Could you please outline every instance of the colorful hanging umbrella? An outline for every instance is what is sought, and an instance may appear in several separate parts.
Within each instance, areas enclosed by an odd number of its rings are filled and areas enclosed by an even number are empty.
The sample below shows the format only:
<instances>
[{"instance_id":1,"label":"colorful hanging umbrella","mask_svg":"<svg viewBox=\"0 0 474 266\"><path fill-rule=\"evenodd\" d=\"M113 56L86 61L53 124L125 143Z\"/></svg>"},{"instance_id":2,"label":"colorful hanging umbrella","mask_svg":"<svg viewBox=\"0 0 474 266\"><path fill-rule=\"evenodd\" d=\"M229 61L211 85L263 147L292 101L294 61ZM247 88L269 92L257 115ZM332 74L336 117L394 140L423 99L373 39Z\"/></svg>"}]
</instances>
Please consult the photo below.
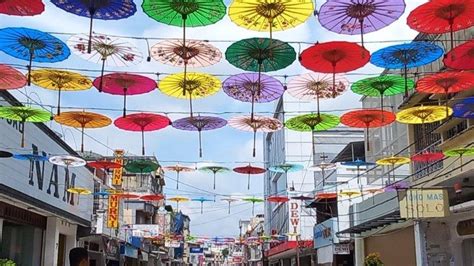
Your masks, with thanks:
<instances>
[{"instance_id":1,"label":"colorful hanging umbrella","mask_svg":"<svg viewBox=\"0 0 474 266\"><path fill-rule=\"evenodd\" d=\"M213 165L209 166L207 166L199 168L199 171L208 172L212 173L213 175L213 189L217 188L216 187L216 177L217 173L221 173L230 171L230 169L225 167Z\"/></svg>"},{"instance_id":2,"label":"colorful hanging umbrella","mask_svg":"<svg viewBox=\"0 0 474 266\"><path fill-rule=\"evenodd\" d=\"M391 166L392 169L391 170L393 174L393 179L395 182L396 178L394 169L395 165L401 165L410 163L411 159L407 157L397 156L390 156L392 157L388 157L377 160L376 163L378 165L387 166ZM388 177L388 181L390 184L390 174ZM382 182L383 184L383 179Z\"/></svg>"},{"instance_id":3,"label":"colorful hanging umbrella","mask_svg":"<svg viewBox=\"0 0 474 266\"><path fill-rule=\"evenodd\" d=\"M285 164L272 165L274 166L269 167L269 170L273 172L279 173L283 173L287 174L289 172L297 172L302 170L305 168L301 165L297 164L283 163Z\"/></svg>"},{"instance_id":4,"label":"colorful hanging umbrella","mask_svg":"<svg viewBox=\"0 0 474 266\"><path fill-rule=\"evenodd\" d=\"M202 157L202 131L207 131L221 128L228 124L226 120L218 117L206 116L190 116L192 117L187 117L176 120L172 124L173 127L181 130L192 131L198 131L199 139L199 156Z\"/></svg>"},{"instance_id":5,"label":"colorful hanging umbrella","mask_svg":"<svg viewBox=\"0 0 474 266\"><path fill-rule=\"evenodd\" d=\"M92 191L86 188L78 187L72 187L74 188L69 188L68 187L67 192L74 194L77 194L78 196L78 203L77 201L78 205L80 201L80 196L83 195L88 195L92 194Z\"/></svg>"},{"instance_id":6,"label":"colorful hanging umbrella","mask_svg":"<svg viewBox=\"0 0 474 266\"><path fill-rule=\"evenodd\" d=\"M41 0L4 0L0 2L0 13L15 16L33 16L38 15L44 12L45 6Z\"/></svg>"},{"instance_id":7,"label":"colorful hanging umbrella","mask_svg":"<svg viewBox=\"0 0 474 266\"><path fill-rule=\"evenodd\" d=\"M248 166L237 167L232 170L237 173L244 174L248 175L248 189L250 189L250 175L253 175L262 174L266 172L267 171L263 168L253 166L250 164L246 165Z\"/></svg>"},{"instance_id":8,"label":"colorful hanging umbrella","mask_svg":"<svg viewBox=\"0 0 474 266\"><path fill-rule=\"evenodd\" d=\"M124 67L140 63L142 60L142 54L136 47L122 39L99 34L92 34L92 42L91 46L92 52L87 51L89 37L83 34L79 34L71 37L67 42L75 54L88 61L102 65L101 70L101 76L104 76L105 66ZM102 83L96 86L102 92Z\"/></svg>"},{"instance_id":9,"label":"colorful hanging umbrella","mask_svg":"<svg viewBox=\"0 0 474 266\"><path fill-rule=\"evenodd\" d=\"M192 201L196 201L200 202L201 211L201 215L203 212L203 203L206 202L214 201L215 200L204 198L205 197L201 197L197 198L193 198Z\"/></svg>"},{"instance_id":10,"label":"colorful hanging umbrella","mask_svg":"<svg viewBox=\"0 0 474 266\"><path fill-rule=\"evenodd\" d=\"M31 80L33 84L39 87L50 90L58 90L58 101L57 114L60 115L61 91L78 91L90 89L92 86L92 81L87 77L75 72L53 69L40 69L31 71Z\"/></svg>"},{"instance_id":11,"label":"colorful hanging umbrella","mask_svg":"<svg viewBox=\"0 0 474 266\"><path fill-rule=\"evenodd\" d=\"M83 17L90 18L87 52L90 54L93 46L93 19L108 20L118 20L130 17L130 16L134 15L137 10L133 0L111 0L107 1L83 0L51 0L51 2L59 8L67 12Z\"/></svg>"},{"instance_id":12,"label":"colorful hanging umbrella","mask_svg":"<svg viewBox=\"0 0 474 266\"><path fill-rule=\"evenodd\" d=\"M234 117L229 120L229 125L239 130L248 131L253 132L253 157L257 156L256 155L256 132L274 132L280 130L284 125L277 119L269 117L257 116L240 116L238 117Z\"/></svg>"},{"instance_id":13,"label":"colorful hanging umbrella","mask_svg":"<svg viewBox=\"0 0 474 266\"><path fill-rule=\"evenodd\" d=\"M123 130L130 131L140 131L142 139L142 155L145 155L145 146L144 131L154 131L159 130L165 128L171 124L171 121L165 116L149 113L137 113L133 114L130 114L124 117L120 117L114 121L114 125L119 128Z\"/></svg>"},{"instance_id":14,"label":"colorful hanging umbrella","mask_svg":"<svg viewBox=\"0 0 474 266\"><path fill-rule=\"evenodd\" d=\"M147 194L139 197L140 200L153 202L154 201L159 201L165 199L164 195L160 194Z\"/></svg>"},{"instance_id":15,"label":"colorful hanging umbrella","mask_svg":"<svg viewBox=\"0 0 474 266\"><path fill-rule=\"evenodd\" d=\"M159 168L158 164L152 161L148 160L132 160L134 161L129 161L124 167L127 172L136 174L140 174L140 186L142 186L143 176L144 173L149 173L154 172Z\"/></svg>"},{"instance_id":16,"label":"colorful hanging umbrella","mask_svg":"<svg viewBox=\"0 0 474 266\"><path fill-rule=\"evenodd\" d=\"M417 7L411 12L407 18L407 23L409 27L419 32L430 34L437 34L450 33L451 47L454 47L454 37L453 35L455 31L466 29L474 25L474 21L472 19L474 16L474 2L463 0L437 0L435 1L430 1Z\"/></svg>"},{"instance_id":17,"label":"colorful hanging umbrella","mask_svg":"<svg viewBox=\"0 0 474 266\"><path fill-rule=\"evenodd\" d=\"M296 26L305 22L314 12L314 5L312 0L291 1L281 0L268 0L264 1L244 0L239 1L233 1L229 8L229 16L232 21L239 26L256 31L270 31L270 38L272 38L273 31L282 31Z\"/></svg>"},{"instance_id":18,"label":"colorful hanging umbrella","mask_svg":"<svg viewBox=\"0 0 474 266\"><path fill-rule=\"evenodd\" d=\"M190 107L190 116L193 116L192 100L207 97L214 94L218 92L221 87L221 81L217 78L213 76L208 74L198 73L192 72L185 75L184 73L174 74L168 76L163 79L159 84L159 88L161 92L169 96L181 99L189 99Z\"/></svg>"},{"instance_id":19,"label":"colorful hanging umbrella","mask_svg":"<svg viewBox=\"0 0 474 266\"><path fill-rule=\"evenodd\" d=\"M252 217L254 214L254 209L255 203L259 203L264 202L264 200L260 198L252 197L248 197L250 198L243 198L242 200L247 202L251 202L252 204Z\"/></svg>"},{"instance_id":20,"label":"colorful hanging umbrella","mask_svg":"<svg viewBox=\"0 0 474 266\"><path fill-rule=\"evenodd\" d=\"M49 157L41 155L35 154L14 154L13 157L14 159L26 161L31 161L29 162L36 161L48 161L49 159Z\"/></svg>"},{"instance_id":21,"label":"colorful hanging umbrella","mask_svg":"<svg viewBox=\"0 0 474 266\"><path fill-rule=\"evenodd\" d=\"M285 203L289 201L289 198L286 196L272 195L274 196L268 196L266 200L273 203Z\"/></svg>"},{"instance_id":22,"label":"colorful hanging umbrella","mask_svg":"<svg viewBox=\"0 0 474 266\"><path fill-rule=\"evenodd\" d=\"M322 172L322 183L323 187L325 187L326 177L326 171L334 170L338 167L337 166L335 163L325 162L323 159L323 161L317 164L311 166L307 168L308 170L313 171L318 171ZM315 185L316 187L316 176L314 180Z\"/></svg>"},{"instance_id":23,"label":"colorful hanging umbrella","mask_svg":"<svg viewBox=\"0 0 474 266\"><path fill-rule=\"evenodd\" d=\"M395 114L391 112L382 110L374 109L362 109L348 112L344 114L341 118L341 123L349 127L359 128L363 128L366 130L367 142L367 150L370 150L369 139L369 133L368 132L369 128L376 128L388 125L394 122L396 118Z\"/></svg>"},{"instance_id":24,"label":"colorful hanging umbrella","mask_svg":"<svg viewBox=\"0 0 474 266\"><path fill-rule=\"evenodd\" d=\"M0 109L0 118L8 119L16 121L19 121L23 123L28 122L38 123L50 121L52 117L51 113L42 109L35 108L24 106L2 106ZM21 147L24 147L25 142L24 138L26 129L21 132Z\"/></svg>"},{"instance_id":25,"label":"colorful hanging umbrella","mask_svg":"<svg viewBox=\"0 0 474 266\"><path fill-rule=\"evenodd\" d=\"M108 191L100 191L98 192L93 193L92 192L93 196L98 196L104 198L108 197L110 194Z\"/></svg>"},{"instance_id":26,"label":"colorful hanging umbrella","mask_svg":"<svg viewBox=\"0 0 474 266\"><path fill-rule=\"evenodd\" d=\"M112 123L111 119L103 115L96 113L81 111L72 111L68 112L64 112L55 116L54 119L59 124L67 126L81 129L81 152L84 152L84 130L87 128L102 128L107 126Z\"/></svg>"},{"instance_id":27,"label":"colorful hanging umbrella","mask_svg":"<svg viewBox=\"0 0 474 266\"><path fill-rule=\"evenodd\" d=\"M234 202L238 201L239 200L234 198L228 197L227 198L223 198L220 200L225 201L228 203L228 214L230 214L231 203Z\"/></svg>"},{"instance_id":28,"label":"colorful hanging umbrella","mask_svg":"<svg viewBox=\"0 0 474 266\"><path fill-rule=\"evenodd\" d=\"M379 193L384 192L384 189L377 187L371 187L363 189L363 193L365 194L366 193L370 193L372 197L373 206L375 204L375 200L374 196Z\"/></svg>"},{"instance_id":29,"label":"colorful hanging umbrella","mask_svg":"<svg viewBox=\"0 0 474 266\"><path fill-rule=\"evenodd\" d=\"M111 169L117 169L122 167L122 164L110 161L102 160L98 161L92 161L87 163L87 166L91 167L95 169L103 169L105 173L106 172Z\"/></svg>"},{"instance_id":30,"label":"colorful hanging umbrella","mask_svg":"<svg viewBox=\"0 0 474 266\"><path fill-rule=\"evenodd\" d=\"M462 118L466 118L470 119L474 118L474 97L467 97L453 106L453 116L455 117Z\"/></svg>"},{"instance_id":31,"label":"colorful hanging umbrella","mask_svg":"<svg viewBox=\"0 0 474 266\"><path fill-rule=\"evenodd\" d=\"M313 200L314 198L314 197L303 195L305 194L302 194L298 195L292 196L289 198L302 201Z\"/></svg>"},{"instance_id":32,"label":"colorful hanging umbrella","mask_svg":"<svg viewBox=\"0 0 474 266\"><path fill-rule=\"evenodd\" d=\"M310 132L312 133L311 137L312 141L312 155L314 156L316 152L315 149L315 143L314 132L319 131L325 131L335 127L339 125L340 121L339 117L334 115L328 114L307 114L294 117L285 122L285 127L291 130L303 132Z\"/></svg>"},{"instance_id":33,"label":"colorful hanging umbrella","mask_svg":"<svg viewBox=\"0 0 474 266\"><path fill-rule=\"evenodd\" d=\"M443 120L452 114L452 109L448 107L448 113L445 112L445 108L442 106L438 106L421 106L408 108L401 111L397 113L397 121L401 123L410 124L416 124L431 123Z\"/></svg>"},{"instance_id":34,"label":"colorful hanging umbrella","mask_svg":"<svg viewBox=\"0 0 474 266\"><path fill-rule=\"evenodd\" d=\"M317 201L318 200L323 200L336 199L337 197L337 193L335 192L319 192L321 193L317 193L315 197Z\"/></svg>"},{"instance_id":35,"label":"colorful hanging umbrella","mask_svg":"<svg viewBox=\"0 0 474 266\"><path fill-rule=\"evenodd\" d=\"M444 154L441 152L436 152L426 151L413 155L411 158L412 162L428 163L439 161L443 159L444 159Z\"/></svg>"},{"instance_id":36,"label":"colorful hanging umbrella","mask_svg":"<svg viewBox=\"0 0 474 266\"><path fill-rule=\"evenodd\" d=\"M448 115L448 110L449 94L456 93L474 88L474 73L470 72L458 72L450 71L448 72L441 72L427 76L417 81L416 90L419 92L434 94L445 94L446 115Z\"/></svg>"},{"instance_id":37,"label":"colorful hanging umbrella","mask_svg":"<svg viewBox=\"0 0 474 266\"><path fill-rule=\"evenodd\" d=\"M189 198L181 196L177 196L173 197L167 198L167 200L176 202L176 212L180 211L179 210L179 203L182 202L186 202L190 200Z\"/></svg>"},{"instance_id":38,"label":"colorful hanging umbrella","mask_svg":"<svg viewBox=\"0 0 474 266\"><path fill-rule=\"evenodd\" d=\"M384 76L373 77L360 80L351 85L351 90L355 93L365 96L372 97L380 97L381 103L381 110L383 110L384 104L384 96L389 96L396 95L404 93L405 89L405 80L403 77L391 75L382 75ZM414 81L410 79L406 79L407 89L411 91L414 87Z\"/></svg>"},{"instance_id":39,"label":"colorful hanging umbrella","mask_svg":"<svg viewBox=\"0 0 474 266\"><path fill-rule=\"evenodd\" d=\"M445 66L452 69L461 70L474 70L474 40L470 40L454 48L449 52L446 55L443 60Z\"/></svg>"},{"instance_id":40,"label":"colorful hanging umbrella","mask_svg":"<svg viewBox=\"0 0 474 266\"><path fill-rule=\"evenodd\" d=\"M176 184L176 188L178 191L179 187L179 181L180 173L183 172L191 172L195 170L195 168L188 167L177 164L172 166L167 166L163 167L163 170L168 171L172 171L176 172L177 177Z\"/></svg>"},{"instance_id":41,"label":"colorful hanging umbrella","mask_svg":"<svg viewBox=\"0 0 474 266\"><path fill-rule=\"evenodd\" d=\"M339 195L343 197L348 197L350 202L352 201L353 197L356 197L361 195L361 193L360 191L352 190L340 190L338 194Z\"/></svg>"},{"instance_id":42,"label":"colorful hanging umbrella","mask_svg":"<svg viewBox=\"0 0 474 266\"><path fill-rule=\"evenodd\" d=\"M435 44L427 42L414 42L410 43L395 45L383 48L372 54L370 62L376 66L389 69L403 69L405 81L405 97L408 96L409 85L407 75L408 68L412 68L422 66L430 63L440 58L444 54L443 48Z\"/></svg>"},{"instance_id":43,"label":"colorful hanging umbrella","mask_svg":"<svg viewBox=\"0 0 474 266\"><path fill-rule=\"evenodd\" d=\"M49 162L56 165L61 166L68 168L73 167L81 167L86 165L86 161L83 159L75 156L67 155L58 155L49 158Z\"/></svg>"},{"instance_id":44,"label":"colorful hanging umbrella","mask_svg":"<svg viewBox=\"0 0 474 266\"><path fill-rule=\"evenodd\" d=\"M369 162L367 162L358 158L357 159L353 161L343 162L342 161L341 165L346 166L353 166L357 167L357 173L358 183L360 183L360 167L367 167L375 165L375 163Z\"/></svg>"},{"instance_id":45,"label":"colorful hanging umbrella","mask_svg":"<svg viewBox=\"0 0 474 266\"><path fill-rule=\"evenodd\" d=\"M23 87L27 84L26 78L22 73L14 68L7 65L1 64L0 65L0 90L5 90L18 89Z\"/></svg>"},{"instance_id":46,"label":"colorful hanging umbrella","mask_svg":"<svg viewBox=\"0 0 474 266\"><path fill-rule=\"evenodd\" d=\"M318 15L318 19L322 26L330 31L341 34L352 35L360 34L362 46L364 46L364 34L379 30L391 24L399 18L405 12L405 2L402 0L367 0L345 1L328 1L321 6Z\"/></svg>"},{"instance_id":47,"label":"colorful hanging umbrella","mask_svg":"<svg viewBox=\"0 0 474 266\"><path fill-rule=\"evenodd\" d=\"M70 54L70 51L66 44L59 39L47 33L33 29L16 27L5 28L0 29L0 50L11 56L22 60L29 61L28 68L28 84L29 86L31 81L30 76L32 66L32 62L49 63L59 62L68 58Z\"/></svg>"},{"instance_id":48,"label":"colorful hanging umbrella","mask_svg":"<svg viewBox=\"0 0 474 266\"><path fill-rule=\"evenodd\" d=\"M410 186L408 182L402 180L391 184L390 184L386 187L384 191L387 192L395 191L396 192L400 190L408 189Z\"/></svg>"},{"instance_id":49,"label":"colorful hanging umbrella","mask_svg":"<svg viewBox=\"0 0 474 266\"><path fill-rule=\"evenodd\" d=\"M327 99L339 96L340 95L345 92L349 84L348 80L342 75L336 75L335 80L335 87L333 87L332 76L327 74L319 73L307 73L299 76L293 79L289 82L287 90L290 95L298 99L305 101L317 101L317 113L320 114L319 107L319 103L320 99Z\"/></svg>"},{"instance_id":50,"label":"colorful hanging umbrella","mask_svg":"<svg viewBox=\"0 0 474 266\"><path fill-rule=\"evenodd\" d=\"M308 69L316 72L329 73L333 73L333 98L336 94L336 73L342 73L351 71L362 67L368 63L370 59L370 55L369 51L355 43L353 43L342 41L332 41L334 42L319 43L312 46L303 51L300 56L300 61L301 65Z\"/></svg>"},{"instance_id":51,"label":"colorful hanging umbrella","mask_svg":"<svg viewBox=\"0 0 474 266\"><path fill-rule=\"evenodd\" d=\"M458 156L460 160L461 171L462 171L463 165L463 157L468 156L474 156L474 148L473 148L467 147L469 148L457 148L444 151L444 155L448 157L454 157Z\"/></svg>"},{"instance_id":52,"label":"colorful hanging umbrella","mask_svg":"<svg viewBox=\"0 0 474 266\"><path fill-rule=\"evenodd\" d=\"M100 91L114 95L123 95L124 99L123 110L123 117L127 116L126 115L126 103L127 95L135 95L144 94L153 91L157 85L155 81L147 77L139 75L126 73L113 73L103 76L99 77L94 80L93 85Z\"/></svg>"},{"instance_id":53,"label":"colorful hanging umbrella","mask_svg":"<svg viewBox=\"0 0 474 266\"><path fill-rule=\"evenodd\" d=\"M9 158L13 157L13 154L10 152L2 150L0 150L0 158Z\"/></svg>"}]
</instances>

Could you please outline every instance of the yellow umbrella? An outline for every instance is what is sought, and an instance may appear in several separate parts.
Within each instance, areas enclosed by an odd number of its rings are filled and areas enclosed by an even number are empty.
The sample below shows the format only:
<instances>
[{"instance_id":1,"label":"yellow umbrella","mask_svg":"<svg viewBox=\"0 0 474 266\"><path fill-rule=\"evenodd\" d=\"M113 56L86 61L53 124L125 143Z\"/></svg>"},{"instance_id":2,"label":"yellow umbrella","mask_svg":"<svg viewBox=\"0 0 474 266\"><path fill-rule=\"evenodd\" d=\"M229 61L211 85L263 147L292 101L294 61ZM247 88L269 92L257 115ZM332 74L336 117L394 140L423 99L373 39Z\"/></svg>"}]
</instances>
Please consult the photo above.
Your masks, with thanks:
<instances>
[{"instance_id":1,"label":"yellow umbrella","mask_svg":"<svg viewBox=\"0 0 474 266\"><path fill-rule=\"evenodd\" d=\"M190 103L190 111L191 117L193 113L192 106L192 99L197 99L206 97L214 94L218 92L221 87L221 81L217 78L213 76L208 74L191 72L192 73L181 73L170 75L164 78L159 84L159 88L161 92L169 96L181 99L189 99Z\"/></svg>"},{"instance_id":2,"label":"yellow umbrella","mask_svg":"<svg viewBox=\"0 0 474 266\"><path fill-rule=\"evenodd\" d=\"M266 31L270 32L270 38L272 38L272 31L280 31L294 27L306 21L314 12L314 7L313 0L301 0L297 1L279 0L234 0L229 8L229 15L232 21L239 26L252 30L259 31Z\"/></svg>"},{"instance_id":3,"label":"yellow umbrella","mask_svg":"<svg viewBox=\"0 0 474 266\"><path fill-rule=\"evenodd\" d=\"M79 205L79 200L81 195L90 195L92 193L89 189L80 187L75 187L67 189L67 192L75 194L78 194L78 203Z\"/></svg>"},{"instance_id":4,"label":"yellow umbrella","mask_svg":"<svg viewBox=\"0 0 474 266\"><path fill-rule=\"evenodd\" d=\"M353 200L352 199L352 197L359 196L361 195L361 192L360 191L352 190L340 190L339 193L339 195L345 197L349 197L349 201Z\"/></svg>"},{"instance_id":5,"label":"yellow umbrella","mask_svg":"<svg viewBox=\"0 0 474 266\"><path fill-rule=\"evenodd\" d=\"M388 157L377 160L376 163L378 165L388 166L392 166L392 167L393 178L395 182L395 179L394 166L397 165L401 165L410 163L411 159L407 157L399 156L390 156L392 157ZM390 175L389 177L389 183L390 181Z\"/></svg>"},{"instance_id":6,"label":"yellow umbrella","mask_svg":"<svg viewBox=\"0 0 474 266\"><path fill-rule=\"evenodd\" d=\"M75 72L66 71L62 70L50 69L39 69L31 72L31 79L32 83L36 85L45 89L58 91L58 107L57 112L58 116L60 113L61 91L77 91L90 89L92 86L92 81L87 77Z\"/></svg>"},{"instance_id":7,"label":"yellow umbrella","mask_svg":"<svg viewBox=\"0 0 474 266\"><path fill-rule=\"evenodd\" d=\"M96 113L81 111L71 111L69 112L64 112L55 116L54 119L57 123L67 126L77 128L81 128L81 152L85 151L84 150L84 128L100 128L108 126L112 123L111 119L103 115Z\"/></svg>"},{"instance_id":8,"label":"yellow umbrella","mask_svg":"<svg viewBox=\"0 0 474 266\"><path fill-rule=\"evenodd\" d=\"M179 203L182 202L186 202L190 200L189 198L181 196L177 196L169 198L167 200L176 202L177 206L176 209L177 213L179 209Z\"/></svg>"}]
</instances>

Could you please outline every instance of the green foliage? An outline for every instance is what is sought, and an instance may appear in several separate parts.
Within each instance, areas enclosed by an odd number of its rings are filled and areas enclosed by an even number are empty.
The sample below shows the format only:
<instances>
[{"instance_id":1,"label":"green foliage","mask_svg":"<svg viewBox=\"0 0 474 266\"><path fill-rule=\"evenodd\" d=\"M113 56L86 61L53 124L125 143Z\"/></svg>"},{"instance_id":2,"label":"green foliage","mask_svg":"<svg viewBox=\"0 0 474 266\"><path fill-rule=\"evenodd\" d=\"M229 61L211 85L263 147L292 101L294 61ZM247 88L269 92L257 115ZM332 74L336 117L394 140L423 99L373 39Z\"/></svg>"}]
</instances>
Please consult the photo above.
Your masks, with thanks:
<instances>
[{"instance_id":1,"label":"green foliage","mask_svg":"<svg viewBox=\"0 0 474 266\"><path fill-rule=\"evenodd\" d=\"M367 256L366 256L364 264L366 266L384 266L384 264L380 258L380 254L378 253L371 253Z\"/></svg>"},{"instance_id":2,"label":"green foliage","mask_svg":"<svg viewBox=\"0 0 474 266\"><path fill-rule=\"evenodd\" d=\"M0 259L0 266L16 266L16 263L14 261L7 259Z\"/></svg>"}]
</instances>

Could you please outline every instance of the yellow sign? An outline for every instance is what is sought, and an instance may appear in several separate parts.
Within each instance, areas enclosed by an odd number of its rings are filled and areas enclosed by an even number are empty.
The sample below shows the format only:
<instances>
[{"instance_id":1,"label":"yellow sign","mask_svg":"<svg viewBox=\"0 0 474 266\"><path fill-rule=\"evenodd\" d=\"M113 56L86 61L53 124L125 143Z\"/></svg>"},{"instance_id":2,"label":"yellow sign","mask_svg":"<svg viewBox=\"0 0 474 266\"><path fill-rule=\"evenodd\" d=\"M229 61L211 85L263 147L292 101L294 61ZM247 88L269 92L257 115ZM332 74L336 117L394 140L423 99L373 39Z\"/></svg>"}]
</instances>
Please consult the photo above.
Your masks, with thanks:
<instances>
[{"instance_id":1,"label":"yellow sign","mask_svg":"<svg viewBox=\"0 0 474 266\"><path fill-rule=\"evenodd\" d=\"M399 192L400 216L407 219L427 218L440 217L444 217L449 215L449 200L447 191L442 189L410 189Z\"/></svg>"},{"instance_id":2,"label":"yellow sign","mask_svg":"<svg viewBox=\"0 0 474 266\"><path fill-rule=\"evenodd\" d=\"M121 167L113 170L112 183L113 186L121 186L122 184L122 180L123 168ZM115 150L114 153L114 158L115 156L114 162L123 165L123 160L124 150Z\"/></svg>"},{"instance_id":3,"label":"yellow sign","mask_svg":"<svg viewBox=\"0 0 474 266\"><path fill-rule=\"evenodd\" d=\"M112 228L118 228L119 224L119 196L117 195L111 194L109 195L108 206L107 225L107 227Z\"/></svg>"}]
</instances>

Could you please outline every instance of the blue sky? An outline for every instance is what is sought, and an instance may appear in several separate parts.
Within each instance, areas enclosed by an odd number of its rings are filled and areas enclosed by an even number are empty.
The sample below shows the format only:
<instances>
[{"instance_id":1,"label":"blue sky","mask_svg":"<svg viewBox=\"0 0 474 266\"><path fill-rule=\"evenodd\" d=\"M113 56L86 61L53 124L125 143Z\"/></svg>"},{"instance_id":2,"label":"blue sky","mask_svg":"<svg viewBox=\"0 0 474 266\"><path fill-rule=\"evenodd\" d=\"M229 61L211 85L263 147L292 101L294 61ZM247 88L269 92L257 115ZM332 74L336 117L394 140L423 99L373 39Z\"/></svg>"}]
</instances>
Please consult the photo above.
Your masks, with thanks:
<instances>
[{"instance_id":1,"label":"blue sky","mask_svg":"<svg viewBox=\"0 0 474 266\"><path fill-rule=\"evenodd\" d=\"M203 133L204 158L200 159L198 155L197 133L180 131L171 127L146 135L147 154L154 154L163 165L169 165L178 162L224 162L224 166L231 168L246 164L233 162L253 162L260 167L263 159L261 134L257 142L257 157L252 159L252 133L238 131L230 127ZM247 176L231 173L217 175L217 191L212 190L212 178L210 174L196 172L182 175L180 180L190 186L181 183L179 192L175 190L175 181L167 177L166 195L185 195L194 198L202 196L212 198L215 192L222 195L263 195L263 176L252 176L252 188L247 191ZM251 215L251 204L235 202L231 215L227 215L227 203L220 201L218 197L216 202L206 202L204 215L200 215L199 202L194 202L180 205L180 209L191 216L191 232L195 235L218 236L238 235L238 219L248 219ZM94 32L115 35L162 38L181 37L182 28L163 25L149 18L141 9L141 1L136 1L138 12L128 19L115 21L94 21ZM0 21L0 27L28 27L49 32L74 33L87 33L89 19L68 14L46 1L46 11L40 16L22 18L3 16ZM98 141L86 137L85 144L86 150L91 150L106 155L112 153L103 144L113 148L122 148L133 154L141 154L140 134L125 132L111 126L104 129L86 131ZM211 42L223 52L234 41L245 38L258 37L268 37L268 33L253 32L237 26L226 16L223 20L214 25L202 28L191 28L187 31L188 39L227 40L231 42ZM148 95L128 97L128 109L167 113L172 120L187 116L179 113L188 112L188 101L169 98L157 90ZM122 98L98 92L94 87L88 91L63 93L62 102L64 106L75 106L87 109L92 107L113 108L118 110L100 112L114 119L121 116ZM310 17L307 22L293 29L274 33L273 37L284 41L321 42L337 40L359 41L360 36L343 36L329 32L321 27L315 17ZM407 14L416 6L424 2L419 0L407 2L407 9L403 17L392 25L377 32L365 35L366 47L372 52L382 47L397 43L370 43L371 41L400 40L411 40L417 33L409 29L405 23ZM194 112L230 112L222 117L228 119L236 115L231 112L250 112L250 104L237 102L221 91L216 95L194 102ZM178 73L183 69L166 66L155 61L144 62L130 67L110 68L106 70L125 71L163 72ZM328 110L360 107L359 97L349 92L334 100L322 102L321 111ZM86 61L73 54L66 61L47 65L59 68L79 68L100 70L100 66ZM189 71L230 75L244 72L226 62L224 57L221 62L213 66ZM55 92L31 86L25 90L35 100L45 104L56 104L57 98ZM66 141L73 147L79 148L80 136L78 131L63 128L52 122L51 127L65 136ZM295 61L291 66L283 70L268 74L296 75L308 72ZM0 52L0 63L27 65L26 62L15 59ZM147 47L145 41L126 39L139 48L146 59ZM271 112L274 108L275 102L256 105L256 110L262 112ZM378 73L382 70L370 65L354 72L361 73ZM353 81L364 78L364 75L350 75L348 80ZM263 204L256 205L256 213L262 212ZM72 35L55 35L65 41ZM167 176L175 179L175 173L169 172ZM23 94L16 92L16 96L24 100ZM158 40L150 40L150 45L154 45ZM324 2L317 0L317 8ZM297 53L300 47L293 45ZM309 46L301 45L302 50ZM224 1L229 6L230 0ZM153 74L150 78L157 79Z\"/></svg>"}]
</instances>

